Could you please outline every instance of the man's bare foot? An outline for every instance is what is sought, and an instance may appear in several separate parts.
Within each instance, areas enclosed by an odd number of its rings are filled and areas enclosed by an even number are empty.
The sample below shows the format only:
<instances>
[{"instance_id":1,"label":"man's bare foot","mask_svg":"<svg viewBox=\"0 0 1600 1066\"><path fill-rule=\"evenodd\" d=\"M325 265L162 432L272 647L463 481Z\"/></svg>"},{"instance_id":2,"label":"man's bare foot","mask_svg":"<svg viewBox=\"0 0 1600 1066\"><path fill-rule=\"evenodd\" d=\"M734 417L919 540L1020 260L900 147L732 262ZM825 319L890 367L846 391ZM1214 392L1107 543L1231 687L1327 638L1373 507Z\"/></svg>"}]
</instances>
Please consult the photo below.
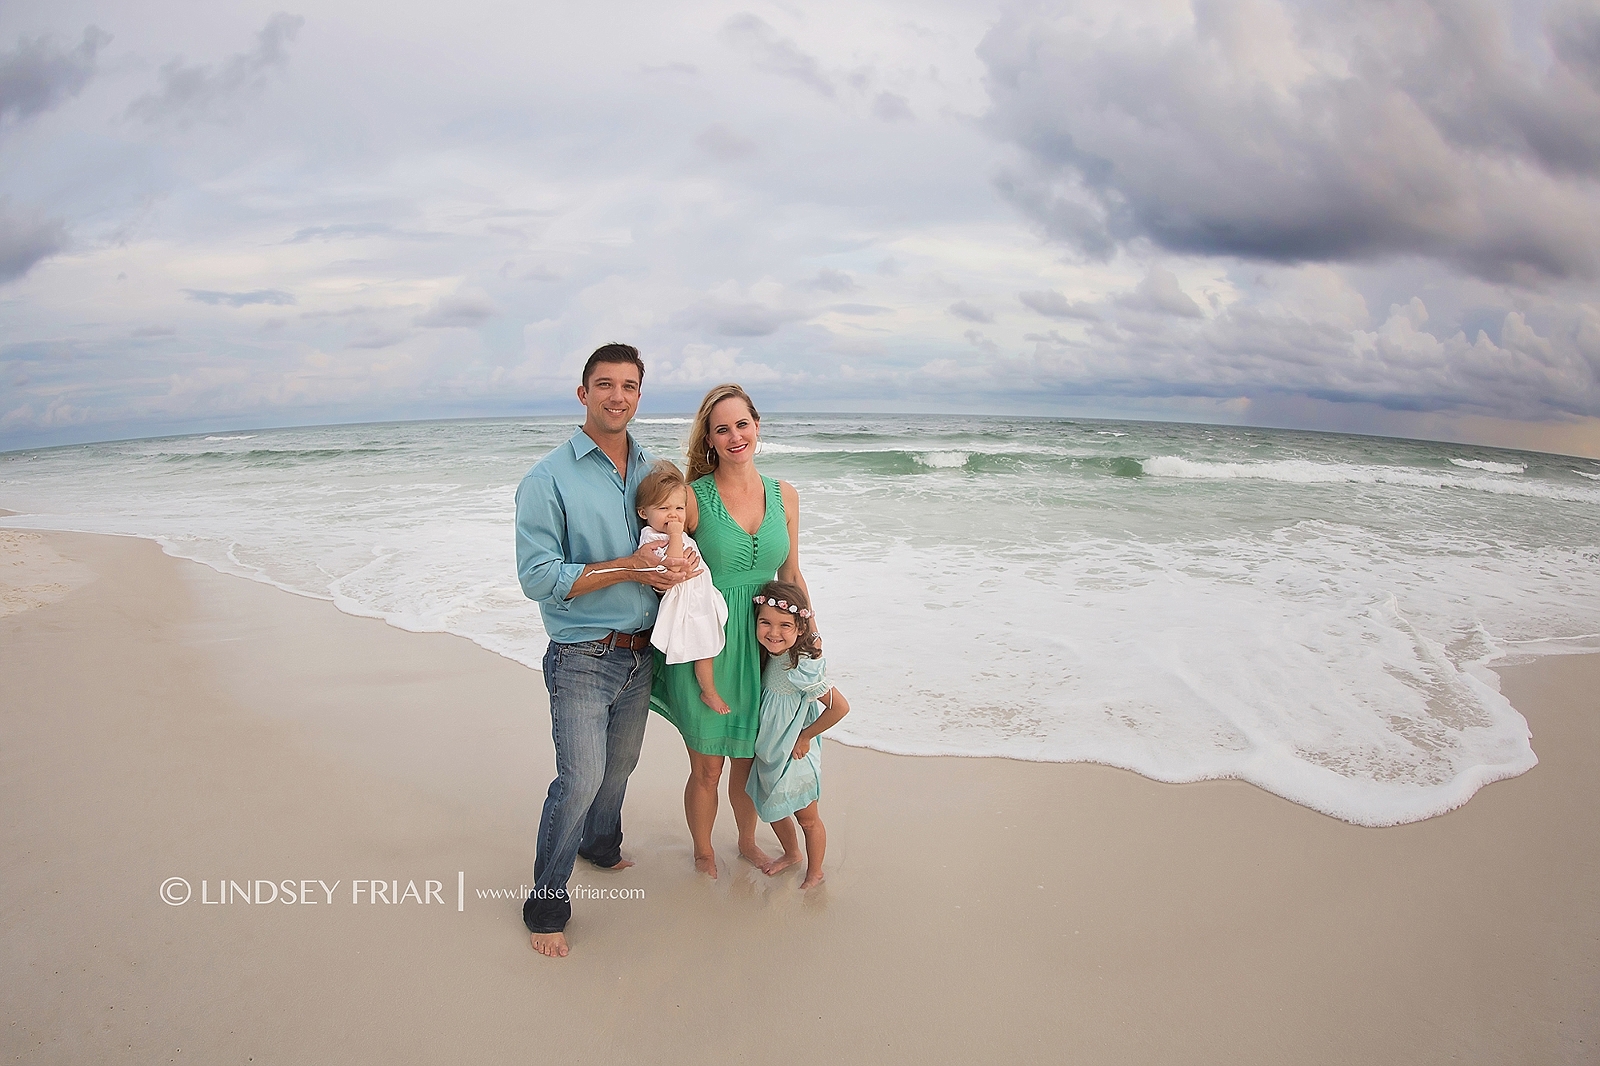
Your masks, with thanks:
<instances>
[{"instance_id":1,"label":"man's bare foot","mask_svg":"<svg viewBox=\"0 0 1600 1066\"><path fill-rule=\"evenodd\" d=\"M711 709L720 715L726 715L731 713L731 708L714 689L701 691L701 700Z\"/></svg>"},{"instance_id":2,"label":"man's bare foot","mask_svg":"<svg viewBox=\"0 0 1600 1066\"><path fill-rule=\"evenodd\" d=\"M802 881L800 888L803 890L812 888L823 883L825 879L823 872L819 871L817 873L809 875Z\"/></svg>"},{"instance_id":3,"label":"man's bare foot","mask_svg":"<svg viewBox=\"0 0 1600 1066\"><path fill-rule=\"evenodd\" d=\"M612 872L619 871L632 867L636 864L632 860L620 859L618 862L610 866L600 866L597 864L592 864L598 869Z\"/></svg>"},{"instance_id":4,"label":"man's bare foot","mask_svg":"<svg viewBox=\"0 0 1600 1066\"><path fill-rule=\"evenodd\" d=\"M718 871L714 853L703 856L697 856L694 861L697 872L707 875L712 880L718 879Z\"/></svg>"},{"instance_id":5,"label":"man's bare foot","mask_svg":"<svg viewBox=\"0 0 1600 1066\"><path fill-rule=\"evenodd\" d=\"M769 876L773 876L782 871L798 864L802 861L803 856L797 853L793 854L786 853L760 867L763 873Z\"/></svg>"},{"instance_id":6,"label":"man's bare foot","mask_svg":"<svg viewBox=\"0 0 1600 1066\"><path fill-rule=\"evenodd\" d=\"M563 931L552 933L531 933L531 944L534 950L547 957L567 957L569 950Z\"/></svg>"},{"instance_id":7,"label":"man's bare foot","mask_svg":"<svg viewBox=\"0 0 1600 1066\"><path fill-rule=\"evenodd\" d=\"M773 858L756 844L752 842L740 844L740 854L743 858L759 868L764 868L773 862Z\"/></svg>"}]
</instances>

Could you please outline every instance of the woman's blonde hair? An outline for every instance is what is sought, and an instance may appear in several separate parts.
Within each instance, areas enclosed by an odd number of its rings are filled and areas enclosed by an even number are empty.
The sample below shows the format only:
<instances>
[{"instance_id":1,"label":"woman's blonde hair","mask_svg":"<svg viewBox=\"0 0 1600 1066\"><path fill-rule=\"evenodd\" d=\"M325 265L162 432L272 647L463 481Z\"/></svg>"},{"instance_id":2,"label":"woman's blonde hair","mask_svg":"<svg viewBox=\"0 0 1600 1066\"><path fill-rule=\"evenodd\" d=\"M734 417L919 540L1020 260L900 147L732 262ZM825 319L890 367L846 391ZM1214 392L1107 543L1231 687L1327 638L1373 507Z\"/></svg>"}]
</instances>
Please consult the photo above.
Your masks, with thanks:
<instances>
[{"instance_id":1,"label":"woman's blonde hair","mask_svg":"<svg viewBox=\"0 0 1600 1066\"><path fill-rule=\"evenodd\" d=\"M748 395L739 384L725 383L714 387L705 396L698 410L691 429L688 447L688 471L687 480L692 481L716 470L720 459L710 443L710 424L712 408L727 398L738 397L745 403L753 420L759 425L760 417Z\"/></svg>"},{"instance_id":2,"label":"woman's blonde hair","mask_svg":"<svg viewBox=\"0 0 1600 1066\"><path fill-rule=\"evenodd\" d=\"M641 480L636 492L636 509L641 511L667 500L674 491L688 492L687 483L682 473L676 465L669 461L662 460L655 463Z\"/></svg>"}]
</instances>

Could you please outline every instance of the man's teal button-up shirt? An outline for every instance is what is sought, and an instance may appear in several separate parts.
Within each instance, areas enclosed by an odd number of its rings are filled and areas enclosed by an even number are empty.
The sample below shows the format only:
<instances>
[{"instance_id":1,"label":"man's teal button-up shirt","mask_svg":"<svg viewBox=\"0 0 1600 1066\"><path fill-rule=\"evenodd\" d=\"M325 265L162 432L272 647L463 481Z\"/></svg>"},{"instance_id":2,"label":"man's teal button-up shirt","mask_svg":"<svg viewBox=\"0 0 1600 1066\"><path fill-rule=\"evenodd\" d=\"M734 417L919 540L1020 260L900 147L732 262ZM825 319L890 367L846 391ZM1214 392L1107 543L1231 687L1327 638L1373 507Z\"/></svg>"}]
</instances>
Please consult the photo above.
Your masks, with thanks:
<instances>
[{"instance_id":1,"label":"man's teal button-up shirt","mask_svg":"<svg viewBox=\"0 0 1600 1066\"><path fill-rule=\"evenodd\" d=\"M630 435L626 481L605 454L581 428L570 439L535 465L521 481L516 494L516 545L519 582L527 597L539 602L545 630L553 642L570 643L600 639L613 631L633 633L653 626L660 598L648 585L628 580L568 600L568 593L586 564L627 557L637 550L641 524L635 505L636 491L651 461Z\"/></svg>"}]
</instances>

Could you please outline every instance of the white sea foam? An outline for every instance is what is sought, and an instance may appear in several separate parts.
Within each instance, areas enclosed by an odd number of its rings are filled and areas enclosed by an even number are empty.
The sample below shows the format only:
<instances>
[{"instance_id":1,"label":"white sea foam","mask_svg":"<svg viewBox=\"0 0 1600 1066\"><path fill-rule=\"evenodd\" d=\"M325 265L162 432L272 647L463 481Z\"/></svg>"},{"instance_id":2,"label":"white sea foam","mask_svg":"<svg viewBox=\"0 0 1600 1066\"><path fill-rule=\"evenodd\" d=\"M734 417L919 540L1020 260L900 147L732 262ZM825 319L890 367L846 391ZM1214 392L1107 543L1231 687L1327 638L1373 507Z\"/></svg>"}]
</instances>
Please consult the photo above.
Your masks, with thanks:
<instances>
[{"instance_id":1,"label":"white sea foam","mask_svg":"<svg viewBox=\"0 0 1600 1066\"><path fill-rule=\"evenodd\" d=\"M1591 480L1600 481L1600 473L1588 472L1574 469L1572 472L1580 476Z\"/></svg>"},{"instance_id":2,"label":"white sea foam","mask_svg":"<svg viewBox=\"0 0 1600 1066\"><path fill-rule=\"evenodd\" d=\"M637 425L691 425L694 419L685 417L642 417L632 420Z\"/></svg>"},{"instance_id":3,"label":"white sea foam","mask_svg":"<svg viewBox=\"0 0 1600 1066\"><path fill-rule=\"evenodd\" d=\"M1013 464L997 475L951 476L978 454L1072 455L1085 427L989 420L817 419L764 426L763 471L792 480L801 492L808 578L828 635L830 665L856 708L839 737L889 751L1105 762L1171 782L1232 775L1337 817L1373 825L1418 819L1458 805L1486 782L1523 771L1535 761L1525 722L1496 690L1496 657L1590 649L1600 623L1600 492L1537 473L1440 472L1444 448L1353 440L1122 424L1121 454L1146 454L1143 477L1106 477L1107 464ZM0 505L27 512L0 525L134 534L158 540L167 551L415 630L454 632L536 669L545 644L536 609L517 588L510 530L514 485L533 461L571 435L567 421L269 430L234 453L199 438L0 456ZM683 419L640 424L640 440L659 454L674 454ZM903 476L903 465L856 463L844 450L914 455L928 476Z\"/></svg>"},{"instance_id":4,"label":"white sea foam","mask_svg":"<svg viewBox=\"0 0 1600 1066\"><path fill-rule=\"evenodd\" d=\"M1410 467L1327 462L1301 459L1251 462L1220 462L1193 460L1177 456L1163 455L1141 461L1143 470L1148 476L1192 480L1259 480L1298 484L1384 484L1420 488L1461 489L1505 495L1535 497L1572 502L1600 503L1600 492L1550 483L1437 473Z\"/></svg>"},{"instance_id":5,"label":"white sea foam","mask_svg":"<svg viewBox=\"0 0 1600 1066\"><path fill-rule=\"evenodd\" d=\"M1467 460L1451 457L1449 461L1454 465L1463 468L1481 470L1494 473L1513 474L1519 474L1526 471L1526 463L1508 463L1478 460Z\"/></svg>"},{"instance_id":6,"label":"white sea foam","mask_svg":"<svg viewBox=\"0 0 1600 1066\"><path fill-rule=\"evenodd\" d=\"M244 434L242 435L215 435L207 436L203 438L206 442L222 442L255 439L255 434Z\"/></svg>"}]
</instances>

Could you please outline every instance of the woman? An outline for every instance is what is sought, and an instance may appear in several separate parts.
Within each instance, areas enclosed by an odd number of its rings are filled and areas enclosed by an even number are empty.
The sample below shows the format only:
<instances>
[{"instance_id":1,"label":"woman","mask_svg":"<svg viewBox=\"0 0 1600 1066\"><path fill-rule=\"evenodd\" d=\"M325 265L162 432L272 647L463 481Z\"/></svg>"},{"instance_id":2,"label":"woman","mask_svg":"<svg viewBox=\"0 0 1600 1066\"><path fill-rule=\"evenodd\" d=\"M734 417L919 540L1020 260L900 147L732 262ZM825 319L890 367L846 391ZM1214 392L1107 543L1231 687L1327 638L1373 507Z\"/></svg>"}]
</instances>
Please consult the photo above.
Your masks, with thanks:
<instances>
[{"instance_id":1,"label":"woman","mask_svg":"<svg viewBox=\"0 0 1600 1066\"><path fill-rule=\"evenodd\" d=\"M715 879L718 871L710 838L718 807L717 789L726 759L733 762L726 791L737 822L740 854L760 868L772 860L756 843L757 814L746 789L754 751L761 695L759 649L755 641L753 594L774 577L806 588L799 569L799 505L795 489L787 483L760 476L754 462L760 434L759 414L741 386L725 383L710 390L701 403L690 434L688 454L690 484L687 523L715 585L727 602L726 646L714 663L715 688L731 712L720 715L704 702L691 663L663 665L658 657L652 707L677 726L688 748L691 770L685 791L685 808L697 870ZM774 827L787 853L796 851L793 824L787 821L782 829Z\"/></svg>"}]
</instances>

